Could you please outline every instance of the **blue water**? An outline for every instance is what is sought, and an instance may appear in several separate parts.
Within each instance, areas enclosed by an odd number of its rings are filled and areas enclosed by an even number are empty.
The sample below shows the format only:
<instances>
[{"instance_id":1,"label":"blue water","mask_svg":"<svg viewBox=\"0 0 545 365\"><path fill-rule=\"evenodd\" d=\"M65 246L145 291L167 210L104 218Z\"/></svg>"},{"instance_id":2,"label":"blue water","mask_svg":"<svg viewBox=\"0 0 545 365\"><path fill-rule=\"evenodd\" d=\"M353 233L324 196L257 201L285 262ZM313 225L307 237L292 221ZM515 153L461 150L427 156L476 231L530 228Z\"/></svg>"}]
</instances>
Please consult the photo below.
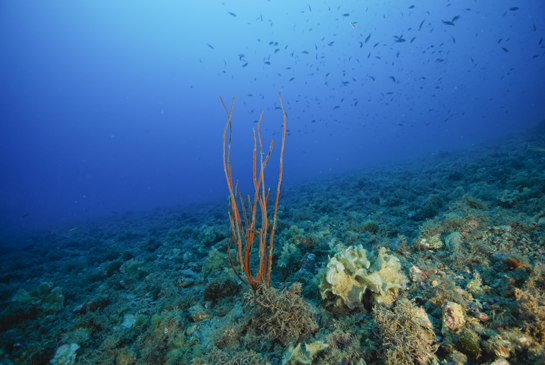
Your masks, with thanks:
<instances>
[{"instance_id":1,"label":"blue water","mask_svg":"<svg viewBox=\"0 0 545 365\"><path fill-rule=\"evenodd\" d=\"M268 186L276 186L283 119L277 94L281 92L287 118L288 135L285 143L283 184L288 186L383 162L460 149L531 128L545 117L545 74L544 69L545 3L541 1L336 1L68 1L3 1L0 7L0 231L5 234L78 222L133 210L141 211L226 198L228 194L222 163L222 133L227 119L218 95L229 105L235 95L232 150L233 176L242 191L252 191L253 129L263 109L262 138L266 147L274 137L274 151L265 171Z\"/></svg>"}]
</instances>

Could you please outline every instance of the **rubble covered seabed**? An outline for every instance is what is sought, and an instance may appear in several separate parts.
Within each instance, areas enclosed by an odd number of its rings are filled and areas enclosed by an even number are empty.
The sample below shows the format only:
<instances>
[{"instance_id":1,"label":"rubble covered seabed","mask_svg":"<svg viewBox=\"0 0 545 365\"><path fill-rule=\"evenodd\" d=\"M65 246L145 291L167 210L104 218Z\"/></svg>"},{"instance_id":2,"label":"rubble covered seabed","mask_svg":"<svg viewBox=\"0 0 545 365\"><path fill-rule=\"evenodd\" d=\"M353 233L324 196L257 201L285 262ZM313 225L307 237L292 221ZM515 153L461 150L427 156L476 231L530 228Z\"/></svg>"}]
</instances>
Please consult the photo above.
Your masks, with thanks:
<instances>
[{"instance_id":1,"label":"rubble covered seabed","mask_svg":"<svg viewBox=\"0 0 545 365\"><path fill-rule=\"evenodd\" d=\"M451 152L441 152L428 158L392 163L282 189L275 238L271 283L255 292L243 285L234 274L227 257L229 222L225 201L140 213L128 212L114 218L81 223L82 229L72 230L67 227L21 235L1 248L0 297L0 364L403 364L545 364L545 153L538 147L544 143L534 135ZM397 283L382 282L375 292L361 285L362 276L350 271L347 257L370 258L398 261ZM335 259L347 280L329 283L328 264ZM375 274L371 265L364 275Z\"/></svg>"}]
</instances>

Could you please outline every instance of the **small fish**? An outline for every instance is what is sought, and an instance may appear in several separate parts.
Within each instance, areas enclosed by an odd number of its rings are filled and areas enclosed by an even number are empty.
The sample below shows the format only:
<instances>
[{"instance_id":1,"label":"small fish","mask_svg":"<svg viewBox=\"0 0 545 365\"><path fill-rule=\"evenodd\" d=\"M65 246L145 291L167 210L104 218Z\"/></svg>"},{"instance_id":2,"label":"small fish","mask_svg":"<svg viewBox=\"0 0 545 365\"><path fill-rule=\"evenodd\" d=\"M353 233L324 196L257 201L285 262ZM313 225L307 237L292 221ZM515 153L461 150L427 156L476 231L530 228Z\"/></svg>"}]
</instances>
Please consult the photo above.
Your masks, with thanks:
<instances>
[{"instance_id":1,"label":"small fish","mask_svg":"<svg viewBox=\"0 0 545 365\"><path fill-rule=\"evenodd\" d=\"M437 57L436 62L444 62L444 59L440 58L438 58Z\"/></svg>"},{"instance_id":2,"label":"small fish","mask_svg":"<svg viewBox=\"0 0 545 365\"><path fill-rule=\"evenodd\" d=\"M267 61L265 63L266 65L270 65L271 63Z\"/></svg>"},{"instance_id":3,"label":"small fish","mask_svg":"<svg viewBox=\"0 0 545 365\"><path fill-rule=\"evenodd\" d=\"M342 14L342 16L347 17L351 15L348 13L344 13L346 14Z\"/></svg>"},{"instance_id":4,"label":"small fish","mask_svg":"<svg viewBox=\"0 0 545 365\"><path fill-rule=\"evenodd\" d=\"M341 83L343 84L341 85L346 86L350 84L350 82L346 81L345 81Z\"/></svg>"},{"instance_id":5,"label":"small fish","mask_svg":"<svg viewBox=\"0 0 545 365\"><path fill-rule=\"evenodd\" d=\"M414 7L416 6L412 5L407 9L411 9L416 8Z\"/></svg>"},{"instance_id":6,"label":"small fish","mask_svg":"<svg viewBox=\"0 0 545 365\"><path fill-rule=\"evenodd\" d=\"M420 24L418 31L419 30L420 31L425 21L424 19Z\"/></svg>"},{"instance_id":7,"label":"small fish","mask_svg":"<svg viewBox=\"0 0 545 365\"><path fill-rule=\"evenodd\" d=\"M207 45L209 48L214 49L214 47L212 45L208 44Z\"/></svg>"},{"instance_id":8,"label":"small fish","mask_svg":"<svg viewBox=\"0 0 545 365\"><path fill-rule=\"evenodd\" d=\"M357 22L352 22L349 24L353 27L351 28L355 28L355 25L357 25Z\"/></svg>"},{"instance_id":9,"label":"small fish","mask_svg":"<svg viewBox=\"0 0 545 365\"><path fill-rule=\"evenodd\" d=\"M371 36L371 33L366 37L365 42L366 44L368 42Z\"/></svg>"},{"instance_id":10,"label":"small fish","mask_svg":"<svg viewBox=\"0 0 545 365\"><path fill-rule=\"evenodd\" d=\"M360 44L360 48L364 47L363 46L363 42L359 42Z\"/></svg>"},{"instance_id":11,"label":"small fish","mask_svg":"<svg viewBox=\"0 0 545 365\"><path fill-rule=\"evenodd\" d=\"M539 42L538 45L541 45L543 41L543 37L542 37Z\"/></svg>"},{"instance_id":12,"label":"small fish","mask_svg":"<svg viewBox=\"0 0 545 365\"><path fill-rule=\"evenodd\" d=\"M328 46L332 46L333 45L335 41L333 41L329 43L328 42Z\"/></svg>"},{"instance_id":13,"label":"small fish","mask_svg":"<svg viewBox=\"0 0 545 365\"><path fill-rule=\"evenodd\" d=\"M296 78L290 78L289 80L290 82L294 80Z\"/></svg>"},{"instance_id":14,"label":"small fish","mask_svg":"<svg viewBox=\"0 0 545 365\"><path fill-rule=\"evenodd\" d=\"M376 79L372 76L367 76L370 77L374 82L375 80Z\"/></svg>"},{"instance_id":15,"label":"small fish","mask_svg":"<svg viewBox=\"0 0 545 365\"><path fill-rule=\"evenodd\" d=\"M334 109L339 109L340 107L341 106L336 106L332 109L336 110Z\"/></svg>"},{"instance_id":16,"label":"small fish","mask_svg":"<svg viewBox=\"0 0 545 365\"><path fill-rule=\"evenodd\" d=\"M388 77L393 80L394 84L396 81L395 77L391 76Z\"/></svg>"},{"instance_id":17,"label":"small fish","mask_svg":"<svg viewBox=\"0 0 545 365\"><path fill-rule=\"evenodd\" d=\"M25 214L21 217L23 218L27 217L29 214L29 213Z\"/></svg>"},{"instance_id":18,"label":"small fish","mask_svg":"<svg viewBox=\"0 0 545 365\"><path fill-rule=\"evenodd\" d=\"M234 13L230 12L228 12L228 14L234 17L236 17L238 16Z\"/></svg>"},{"instance_id":19,"label":"small fish","mask_svg":"<svg viewBox=\"0 0 545 365\"><path fill-rule=\"evenodd\" d=\"M244 54L240 54L238 55L239 57L239 61L242 61L242 58L246 56Z\"/></svg>"},{"instance_id":20,"label":"small fish","mask_svg":"<svg viewBox=\"0 0 545 365\"><path fill-rule=\"evenodd\" d=\"M302 51L303 54L308 54L310 53L306 51Z\"/></svg>"},{"instance_id":21,"label":"small fish","mask_svg":"<svg viewBox=\"0 0 545 365\"><path fill-rule=\"evenodd\" d=\"M500 44L503 38L500 38L497 43Z\"/></svg>"},{"instance_id":22,"label":"small fish","mask_svg":"<svg viewBox=\"0 0 545 365\"><path fill-rule=\"evenodd\" d=\"M246 67L248 64L249 63L245 63L242 67Z\"/></svg>"},{"instance_id":23,"label":"small fish","mask_svg":"<svg viewBox=\"0 0 545 365\"><path fill-rule=\"evenodd\" d=\"M399 58L400 51L398 51L396 55L396 58Z\"/></svg>"},{"instance_id":24,"label":"small fish","mask_svg":"<svg viewBox=\"0 0 545 365\"><path fill-rule=\"evenodd\" d=\"M280 49L275 49L274 53L276 53L280 51Z\"/></svg>"},{"instance_id":25,"label":"small fish","mask_svg":"<svg viewBox=\"0 0 545 365\"><path fill-rule=\"evenodd\" d=\"M459 19L460 17L461 16L456 16L452 19L452 23L453 23Z\"/></svg>"},{"instance_id":26,"label":"small fish","mask_svg":"<svg viewBox=\"0 0 545 365\"><path fill-rule=\"evenodd\" d=\"M449 26L454 26L455 24L453 22L449 21L442 20L443 23Z\"/></svg>"},{"instance_id":27,"label":"small fish","mask_svg":"<svg viewBox=\"0 0 545 365\"><path fill-rule=\"evenodd\" d=\"M518 262L514 260L509 258L505 258L503 261L503 263L507 265L510 269L516 269L521 266L521 263Z\"/></svg>"},{"instance_id":28,"label":"small fish","mask_svg":"<svg viewBox=\"0 0 545 365\"><path fill-rule=\"evenodd\" d=\"M330 72L328 72L325 76L325 77L329 76Z\"/></svg>"},{"instance_id":29,"label":"small fish","mask_svg":"<svg viewBox=\"0 0 545 365\"><path fill-rule=\"evenodd\" d=\"M453 43L456 43L456 41L454 37L452 36L451 36L453 40Z\"/></svg>"},{"instance_id":30,"label":"small fish","mask_svg":"<svg viewBox=\"0 0 545 365\"><path fill-rule=\"evenodd\" d=\"M412 38L410 42L410 43L414 43L413 42L416 38L416 36Z\"/></svg>"},{"instance_id":31,"label":"small fish","mask_svg":"<svg viewBox=\"0 0 545 365\"><path fill-rule=\"evenodd\" d=\"M373 45L373 49L374 48L380 44L378 43L377 43Z\"/></svg>"},{"instance_id":32,"label":"small fish","mask_svg":"<svg viewBox=\"0 0 545 365\"><path fill-rule=\"evenodd\" d=\"M76 226L76 227L71 228L67 231L73 231L83 228L80 226Z\"/></svg>"},{"instance_id":33,"label":"small fish","mask_svg":"<svg viewBox=\"0 0 545 365\"><path fill-rule=\"evenodd\" d=\"M515 11L519 9L519 7L513 7L508 10L512 11Z\"/></svg>"},{"instance_id":34,"label":"small fish","mask_svg":"<svg viewBox=\"0 0 545 365\"><path fill-rule=\"evenodd\" d=\"M506 48L505 47L501 47L505 52L509 52L510 51Z\"/></svg>"},{"instance_id":35,"label":"small fish","mask_svg":"<svg viewBox=\"0 0 545 365\"><path fill-rule=\"evenodd\" d=\"M310 5L307 4L310 12L312 11Z\"/></svg>"}]
</instances>

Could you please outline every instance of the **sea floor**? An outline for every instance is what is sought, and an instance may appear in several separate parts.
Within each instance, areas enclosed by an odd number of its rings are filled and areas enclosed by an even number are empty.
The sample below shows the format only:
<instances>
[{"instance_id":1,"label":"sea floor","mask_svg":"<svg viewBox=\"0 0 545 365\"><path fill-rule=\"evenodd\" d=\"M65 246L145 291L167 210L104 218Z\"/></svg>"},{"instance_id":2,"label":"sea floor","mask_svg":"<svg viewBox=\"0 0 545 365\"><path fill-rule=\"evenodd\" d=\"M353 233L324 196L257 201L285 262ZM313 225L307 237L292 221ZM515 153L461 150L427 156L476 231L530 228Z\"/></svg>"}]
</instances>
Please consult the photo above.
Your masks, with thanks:
<instances>
[{"instance_id":1,"label":"sea floor","mask_svg":"<svg viewBox=\"0 0 545 365\"><path fill-rule=\"evenodd\" d=\"M0 364L392 364L545 364L545 142L536 132L462 150L437 153L430 157L383 165L283 189L280 196L269 287L262 284L256 292L241 283L233 271L227 255L230 231L227 201L137 213L127 212L116 217L77 224L82 228L58 227L46 232L32 232L10 240L0 248ZM256 273L257 243L252 252L252 274Z\"/></svg>"}]
</instances>

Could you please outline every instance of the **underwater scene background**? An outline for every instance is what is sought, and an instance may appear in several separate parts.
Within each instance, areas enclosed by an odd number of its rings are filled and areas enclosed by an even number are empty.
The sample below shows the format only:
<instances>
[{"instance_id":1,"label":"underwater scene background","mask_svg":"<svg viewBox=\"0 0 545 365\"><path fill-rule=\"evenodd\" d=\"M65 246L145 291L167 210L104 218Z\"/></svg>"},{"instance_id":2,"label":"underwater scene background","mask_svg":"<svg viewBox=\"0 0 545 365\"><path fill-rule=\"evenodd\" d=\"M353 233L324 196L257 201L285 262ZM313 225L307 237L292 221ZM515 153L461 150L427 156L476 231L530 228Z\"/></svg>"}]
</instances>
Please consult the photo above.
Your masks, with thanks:
<instances>
[{"instance_id":1,"label":"underwater scene background","mask_svg":"<svg viewBox=\"0 0 545 365\"><path fill-rule=\"evenodd\" d=\"M545 338L545 4L541 1L266 1L65 1L22 2L7 0L0 5L0 97L0 364L351 364L545 364Z\"/></svg>"}]
</instances>

